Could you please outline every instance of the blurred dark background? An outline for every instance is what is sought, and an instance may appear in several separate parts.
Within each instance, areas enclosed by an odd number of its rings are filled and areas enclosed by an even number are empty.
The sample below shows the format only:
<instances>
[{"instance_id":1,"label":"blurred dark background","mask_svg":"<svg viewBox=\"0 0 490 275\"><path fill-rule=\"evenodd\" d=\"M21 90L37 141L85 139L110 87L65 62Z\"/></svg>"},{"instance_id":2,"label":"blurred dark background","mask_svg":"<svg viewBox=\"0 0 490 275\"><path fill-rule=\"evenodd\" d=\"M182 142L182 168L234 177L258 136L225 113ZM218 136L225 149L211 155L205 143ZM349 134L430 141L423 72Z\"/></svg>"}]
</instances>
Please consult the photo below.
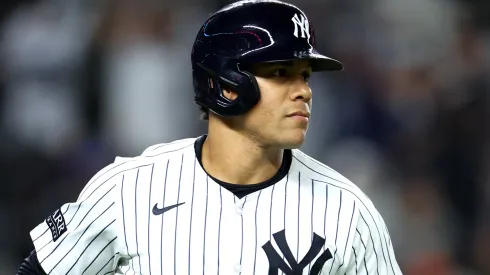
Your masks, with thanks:
<instances>
[{"instance_id":1,"label":"blurred dark background","mask_svg":"<svg viewBox=\"0 0 490 275\"><path fill-rule=\"evenodd\" d=\"M490 2L486 0L296 0L291 2L300 6L309 16L315 27L320 50L343 61L346 68L342 73L318 74L310 82L314 93L313 118L307 141L302 150L344 174L362 188L370 197L386 220L400 265L407 275L472 274L490 274L490 170L489 130L490 40ZM230 1L206 0L3 0L0 6L0 218L0 274L14 274L23 259L33 249L28 232L60 205L74 200L91 176L118 156L136 156L150 145L203 134L207 125L199 120L198 107L194 105L190 67L190 50L196 33L209 14Z\"/></svg>"}]
</instances>

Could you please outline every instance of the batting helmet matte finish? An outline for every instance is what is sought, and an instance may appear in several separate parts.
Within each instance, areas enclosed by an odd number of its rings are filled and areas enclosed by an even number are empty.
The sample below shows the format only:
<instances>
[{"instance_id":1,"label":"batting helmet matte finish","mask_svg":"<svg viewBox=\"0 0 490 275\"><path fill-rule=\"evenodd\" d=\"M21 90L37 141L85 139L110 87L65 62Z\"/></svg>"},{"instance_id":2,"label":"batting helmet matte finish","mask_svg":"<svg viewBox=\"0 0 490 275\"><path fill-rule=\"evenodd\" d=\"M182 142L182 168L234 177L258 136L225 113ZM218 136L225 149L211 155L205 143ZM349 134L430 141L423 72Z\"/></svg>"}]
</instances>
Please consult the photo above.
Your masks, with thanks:
<instances>
[{"instance_id":1,"label":"batting helmet matte finish","mask_svg":"<svg viewBox=\"0 0 490 275\"><path fill-rule=\"evenodd\" d=\"M295 6L284 2L272 0L244 0L226 6L214 14L207 20L198 33L194 43L191 56L196 103L221 116L234 116L244 114L254 106L260 100L260 92L255 77L249 72L244 69L248 65L267 62L273 62L297 60L310 60L313 71L343 70L343 66L339 61L323 55L317 51L313 27L303 12ZM238 97L234 100L227 99L223 94L222 88L230 89L237 93Z\"/></svg>"}]
</instances>

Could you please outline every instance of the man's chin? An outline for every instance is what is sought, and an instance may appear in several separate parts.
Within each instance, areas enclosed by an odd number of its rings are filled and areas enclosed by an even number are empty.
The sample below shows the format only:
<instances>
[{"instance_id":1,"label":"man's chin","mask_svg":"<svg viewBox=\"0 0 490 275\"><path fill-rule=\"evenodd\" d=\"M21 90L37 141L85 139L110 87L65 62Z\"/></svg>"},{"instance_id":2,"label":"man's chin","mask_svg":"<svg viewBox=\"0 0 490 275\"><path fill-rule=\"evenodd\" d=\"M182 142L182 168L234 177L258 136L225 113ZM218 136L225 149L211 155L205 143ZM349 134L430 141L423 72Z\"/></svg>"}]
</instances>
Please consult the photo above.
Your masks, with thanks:
<instances>
[{"instance_id":1,"label":"man's chin","mask_svg":"<svg viewBox=\"0 0 490 275\"><path fill-rule=\"evenodd\" d=\"M283 140L282 147L285 149L298 149L304 144L305 140L305 136L304 134L302 135L296 135L288 137L287 140Z\"/></svg>"},{"instance_id":2,"label":"man's chin","mask_svg":"<svg viewBox=\"0 0 490 275\"><path fill-rule=\"evenodd\" d=\"M300 149L302 145L302 144L298 145L292 145L284 146L283 149L288 150L296 149Z\"/></svg>"}]
</instances>

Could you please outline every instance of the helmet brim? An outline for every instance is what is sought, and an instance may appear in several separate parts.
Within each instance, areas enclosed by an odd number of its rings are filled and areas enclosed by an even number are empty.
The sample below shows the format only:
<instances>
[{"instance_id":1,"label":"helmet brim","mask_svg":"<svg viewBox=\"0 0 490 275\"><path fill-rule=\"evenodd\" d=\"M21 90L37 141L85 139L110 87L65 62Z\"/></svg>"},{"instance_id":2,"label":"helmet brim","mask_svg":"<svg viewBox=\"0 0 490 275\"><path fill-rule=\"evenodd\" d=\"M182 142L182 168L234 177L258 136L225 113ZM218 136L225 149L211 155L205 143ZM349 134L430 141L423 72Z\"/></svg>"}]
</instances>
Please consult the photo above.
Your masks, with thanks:
<instances>
[{"instance_id":1,"label":"helmet brim","mask_svg":"<svg viewBox=\"0 0 490 275\"><path fill-rule=\"evenodd\" d=\"M305 60L310 61L311 66L313 72L326 71L339 71L344 69L343 64L339 61L330 57L328 57L319 53L315 49L311 49L306 51L297 51L293 53L286 53L279 51L272 51L264 52L257 56L250 55L245 58L242 57L240 63L248 65L264 63L274 63L287 62L297 60ZM268 60L263 60L265 55Z\"/></svg>"},{"instance_id":2,"label":"helmet brim","mask_svg":"<svg viewBox=\"0 0 490 275\"><path fill-rule=\"evenodd\" d=\"M339 71L344 69L344 68L343 64L339 61L335 59L328 57L318 53L316 51L312 51L314 52L310 53L306 56L301 58L302 59L310 60L312 69L314 71Z\"/></svg>"}]
</instances>

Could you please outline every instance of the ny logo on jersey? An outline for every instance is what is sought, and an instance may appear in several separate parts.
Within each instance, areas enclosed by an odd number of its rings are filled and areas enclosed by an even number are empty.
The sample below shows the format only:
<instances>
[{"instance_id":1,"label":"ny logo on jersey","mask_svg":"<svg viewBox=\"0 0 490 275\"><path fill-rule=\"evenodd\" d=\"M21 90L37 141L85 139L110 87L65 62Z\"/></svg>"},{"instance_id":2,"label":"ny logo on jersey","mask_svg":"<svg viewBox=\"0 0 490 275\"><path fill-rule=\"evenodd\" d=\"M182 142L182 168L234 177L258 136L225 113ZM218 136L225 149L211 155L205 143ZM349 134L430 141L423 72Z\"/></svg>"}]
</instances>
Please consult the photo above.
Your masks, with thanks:
<instances>
[{"instance_id":1,"label":"ny logo on jersey","mask_svg":"<svg viewBox=\"0 0 490 275\"><path fill-rule=\"evenodd\" d=\"M302 14L298 17L298 14L296 14L292 17L291 21L292 20L294 24L294 36L298 38L298 31L300 28L301 32L301 37L303 38L307 38L309 41L310 36L309 27L309 23L306 17Z\"/></svg>"},{"instance_id":2,"label":"ny logo on jersey","mask_svg":"<svg viewBox=\"0 0 490 275\"><path fill-rule=\"evenodd\" d=\"M314 233L312 244L303 259L298 263L294 257L286 241L285 230L283 230L273 234L274 239L280 250L289 264L289 267L281 256L277 252L269 241L264 245L262 247L268 257L269 263L269 275L277 275L279 270L279 269L287 275L296 275L303 274L303 270L311 263L320 252L325 243L325 239ZM332 255L329 249L326 249L314 263L310 271L310 275L319 275L323 266L324 266L325 262L332 258Z\"/></svg>"}]
</instances>

